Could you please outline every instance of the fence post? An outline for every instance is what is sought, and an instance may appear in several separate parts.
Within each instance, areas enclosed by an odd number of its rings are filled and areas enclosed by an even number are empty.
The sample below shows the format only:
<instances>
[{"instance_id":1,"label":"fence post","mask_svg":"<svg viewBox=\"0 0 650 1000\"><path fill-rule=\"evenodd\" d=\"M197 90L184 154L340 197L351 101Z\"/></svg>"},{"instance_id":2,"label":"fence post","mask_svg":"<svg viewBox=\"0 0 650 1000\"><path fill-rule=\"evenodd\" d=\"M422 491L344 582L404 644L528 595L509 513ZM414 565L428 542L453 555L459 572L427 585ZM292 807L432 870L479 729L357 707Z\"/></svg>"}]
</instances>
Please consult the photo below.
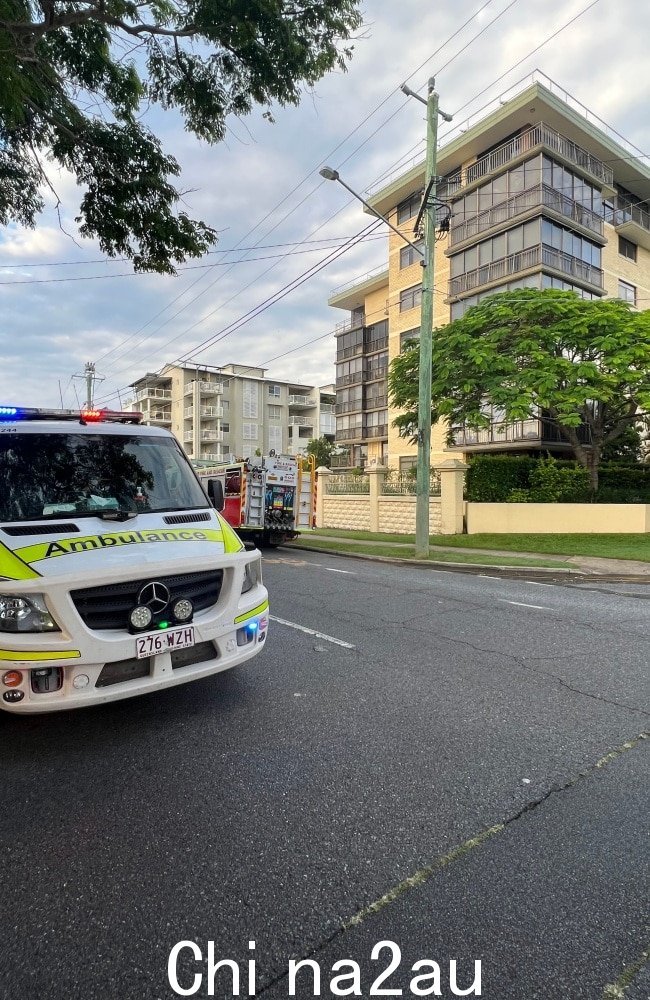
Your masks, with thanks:
<instances>
[{"instance_id":1,"label":"fence post","mask_svg":"<svg viewBox=\"0 0 650 1000\"><path fill-rule=\"evenodd\" d=\"M463 510L464 476L467 471L467 465L458 459L450 459L435 466L440 478L441 504L441 517L440 534L459 534L463 532Z\"/></svg>"},{"instance_id":2,"label":"fence post","mask_svg":"<svg viewBox=\"0 0 650 1000\"><path fill-rule=\"evenodd\" d=\"M324 500L327 493L328 481L328 477L332 474L330 470L325 467L319 467L316 471L316 528L326 527L325 523L324 506L325 508Z\"/></svg>"},{"instance_id":3,"label":"fence post","mask_svg":"<svg viewBox=\"0 0 650 1000\"><path fill-rule=\"evenodd\" d=\"M381 488L385 477L388 470L384 467L379 465L369 465L364 470L368 477L369 485L369 526L371 532L379 532L379 505L381 493Z\"/></svg>"}]
</instances>

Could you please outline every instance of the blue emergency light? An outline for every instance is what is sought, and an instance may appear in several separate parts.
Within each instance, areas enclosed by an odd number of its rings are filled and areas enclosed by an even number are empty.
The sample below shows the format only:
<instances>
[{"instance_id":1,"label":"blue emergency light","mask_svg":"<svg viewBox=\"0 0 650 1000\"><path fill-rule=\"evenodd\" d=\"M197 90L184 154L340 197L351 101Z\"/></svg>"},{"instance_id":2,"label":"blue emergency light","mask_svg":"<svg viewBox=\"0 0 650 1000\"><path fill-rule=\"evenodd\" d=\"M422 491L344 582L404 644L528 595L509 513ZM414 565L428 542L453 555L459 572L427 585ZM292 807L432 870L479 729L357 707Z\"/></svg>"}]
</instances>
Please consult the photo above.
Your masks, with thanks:
<instances>
[{"instance_id":1,"label":"blue emergency light","mask_svg":"<svg viewBox=\"0 0 650 1000\"><path fill-rule=\"evenodd\" d=\"M140 411L115 411L104 409L62 410L38 408L26 408L1 405L0 410L0 421L35 420L75 420L84 424L94 422L115 422L136 424L141 422L143 415Z\"/></svg>"}]
</instances>

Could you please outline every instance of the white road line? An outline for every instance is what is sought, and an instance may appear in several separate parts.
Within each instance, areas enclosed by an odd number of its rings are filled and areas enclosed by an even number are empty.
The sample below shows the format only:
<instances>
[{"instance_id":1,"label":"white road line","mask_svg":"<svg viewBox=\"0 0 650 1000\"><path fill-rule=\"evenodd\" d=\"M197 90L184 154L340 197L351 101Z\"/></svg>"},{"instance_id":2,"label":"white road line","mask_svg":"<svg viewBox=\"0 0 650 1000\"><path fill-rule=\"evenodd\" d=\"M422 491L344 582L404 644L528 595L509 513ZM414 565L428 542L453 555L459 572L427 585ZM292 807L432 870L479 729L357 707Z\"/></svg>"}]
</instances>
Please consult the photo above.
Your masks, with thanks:
<instances>
[{"instance_id":1,"label":"white road line","mask_svg":"<svg viewBox=\"0 0 650 1000\"><path fill-rule=\"evenodd\" d=\"M483 574L479 574L479 577L483 579L498 580L502 579L499 577L491 576Z\"/></svg>"},{"instance_id":2,"label":"white road line","mask_svg":"<svg viewBox=\"0 0 650 1000\"><path fill-rule=\"evenodd\" d=\"M512 601L504 599L498 599L501 601L512 605L541 610L551 610L551 608L544 606L539 606L525 603L521 602Z\"/></svg>"},{"instance_id":3,"label":"white road line","mask_svg":"<svg viewBox=\"0 0 650 1000\"><path fill-rule=\"evenodd\" d=\"M348 571L329 567L325 567L327 571L342 574L351 575L355 575L352 571Z\"/></svg>"},{"instance_id":4,"label":"white road line","mask_svg":"<svg viewBox=\"0 0 650 1000\"><path fill-rule=\"evenodd\" d=\"M535 581L527 581L525 582L529 585L533 585L545 587L553 588L557 585L553 584L551 584Z\"/></svg>"},{"instance_id":5,"label":"white road line","mask_svg":"<svg viewBox=\"0 0 650 1000\"><path fill-rule=\"evenodd\" d=\"M274 616L270 615L270 620L277 623L297 630L320 639L327 641L345 648L352 649L356 648L354 645L326 634L311 629L296 623L290 622Z\"/></svg>"}]
</instances>

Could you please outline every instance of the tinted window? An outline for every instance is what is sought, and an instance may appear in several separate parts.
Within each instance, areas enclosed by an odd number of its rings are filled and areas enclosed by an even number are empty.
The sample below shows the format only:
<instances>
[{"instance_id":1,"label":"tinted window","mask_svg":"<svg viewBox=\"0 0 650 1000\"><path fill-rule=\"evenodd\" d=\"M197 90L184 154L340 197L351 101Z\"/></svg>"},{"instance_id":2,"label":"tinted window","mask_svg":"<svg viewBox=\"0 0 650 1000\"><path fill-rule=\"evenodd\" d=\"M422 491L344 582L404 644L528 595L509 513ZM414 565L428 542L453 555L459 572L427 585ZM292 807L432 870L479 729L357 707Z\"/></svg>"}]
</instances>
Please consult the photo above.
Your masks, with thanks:
<instances>
[{"instance_id":1,"label":"tinted window","mask_svg":"<svg viewBox=\"0 0 650 1000\"><path fill-rule=\"evenodd\" d=\"M27 519L92 516L120 509L132 512L169 511L208 506L205 494L195 479L177 442L173 438L120 435L103 435L66 433L7 433L0 436L0 519L6 522Z\"/></svg>"}]
</instances>

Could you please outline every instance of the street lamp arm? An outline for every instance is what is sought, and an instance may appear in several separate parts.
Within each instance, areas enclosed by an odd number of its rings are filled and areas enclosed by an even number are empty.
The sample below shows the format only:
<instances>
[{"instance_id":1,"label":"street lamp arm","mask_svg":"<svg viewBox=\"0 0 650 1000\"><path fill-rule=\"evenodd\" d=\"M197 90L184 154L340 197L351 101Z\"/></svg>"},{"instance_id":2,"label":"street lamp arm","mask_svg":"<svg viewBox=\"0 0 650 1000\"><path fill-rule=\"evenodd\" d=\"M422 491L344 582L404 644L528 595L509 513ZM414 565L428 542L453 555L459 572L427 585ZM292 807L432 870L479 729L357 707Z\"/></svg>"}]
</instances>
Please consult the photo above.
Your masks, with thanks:
<instances>
[{"instance_id":1,"label":"street lamp arm","mask_svg":"<svg viewBox=\"0 0 650 1000\"><path fill-rule=\"evenodd\" d=\"M416 244L410 240L383 215L375 209L360 195L355 191L344 181L341 178L337 171L325 165L319 172L325 179L338 181L341 185L359 201L363 204L366 209L373 215L382 221L406 243L410 246L424 259L424 251Z\"/></svg>"}]
</instances>

